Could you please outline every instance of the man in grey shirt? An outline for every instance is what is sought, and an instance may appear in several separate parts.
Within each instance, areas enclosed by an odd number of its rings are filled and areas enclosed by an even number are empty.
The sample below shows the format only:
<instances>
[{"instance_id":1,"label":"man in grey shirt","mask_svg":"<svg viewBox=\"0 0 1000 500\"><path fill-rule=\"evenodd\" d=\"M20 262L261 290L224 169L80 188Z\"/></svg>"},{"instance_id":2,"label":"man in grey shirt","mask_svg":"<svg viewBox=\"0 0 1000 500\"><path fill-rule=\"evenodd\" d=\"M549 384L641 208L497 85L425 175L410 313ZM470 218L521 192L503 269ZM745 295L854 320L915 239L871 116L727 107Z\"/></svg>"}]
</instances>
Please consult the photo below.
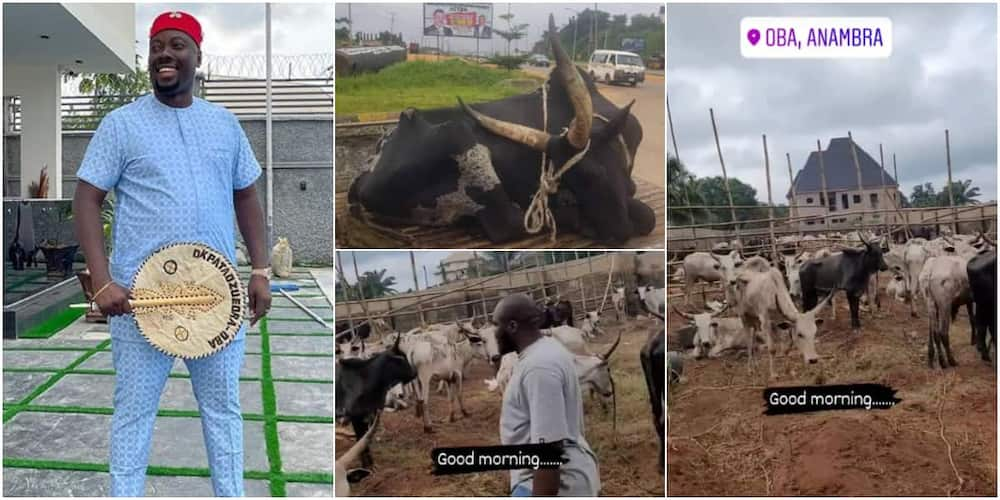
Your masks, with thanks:
<instances>
[{"instance_id":1,"label":"man in grey shirt","mask_svg":"<svg viewBox=\"0 0 1000 500\"><path fill-rule=\"evenodd\" d=\"M500 420L501 443L505 445L517 445L560 442L568 462L557 469L515 469L510 471L512 496L596 496L601 488L596 456L585 439L581 391L575 369L573 355L554 339L542 335L539 329L542 321L541 311L527 295L517 294L503 298L494 310L493 321L497 325L496 338L501 355L517 351L518 360L504 394Z\"/></svg>"}]
</instances>

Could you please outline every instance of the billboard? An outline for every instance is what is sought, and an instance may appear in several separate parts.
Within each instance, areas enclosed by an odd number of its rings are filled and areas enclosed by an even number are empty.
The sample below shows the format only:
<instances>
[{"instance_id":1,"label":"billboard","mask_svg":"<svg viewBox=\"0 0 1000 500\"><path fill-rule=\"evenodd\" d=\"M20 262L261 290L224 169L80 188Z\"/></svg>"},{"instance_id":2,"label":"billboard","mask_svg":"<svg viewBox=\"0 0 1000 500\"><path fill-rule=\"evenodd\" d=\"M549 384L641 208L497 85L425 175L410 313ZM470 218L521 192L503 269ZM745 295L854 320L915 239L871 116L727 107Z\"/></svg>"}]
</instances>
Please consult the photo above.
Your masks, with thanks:
<instances>
[{"instance_id":1,"label":"billboard","mask_svg":"<svg viewBox=\"0 0 1000 500\"><path fill-rule=\"evenodd\" d=\"M492 37L492 29L493 17L491 4L459 4L437 3L424 3L424 14L423 35L428 36L459 37L488 39Z\"/></svg>"},{"instance_id":2,"label":"billboard","mask_svg":"<svg viewBox=\"0 0 1000 500\"><path fill-rule=\"evenodd\" d=\"M623 38L621 42L621 50L636 53L642 53L645 49L645 38Z\"/></svg>"}]
</instances>

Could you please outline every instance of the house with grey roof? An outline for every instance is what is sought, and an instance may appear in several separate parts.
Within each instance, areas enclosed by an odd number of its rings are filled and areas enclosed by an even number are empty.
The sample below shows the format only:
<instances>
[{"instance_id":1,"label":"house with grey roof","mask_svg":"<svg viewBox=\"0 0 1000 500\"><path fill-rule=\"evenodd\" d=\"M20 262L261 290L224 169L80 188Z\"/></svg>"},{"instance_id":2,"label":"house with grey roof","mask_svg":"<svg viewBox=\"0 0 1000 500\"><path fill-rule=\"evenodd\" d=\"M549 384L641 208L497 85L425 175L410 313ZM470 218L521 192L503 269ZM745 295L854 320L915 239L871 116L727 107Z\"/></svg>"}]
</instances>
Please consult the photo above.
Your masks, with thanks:
<instances>
[{"instance_id":1,"label":"house with grey roof","mask_svg":"<svg viewBox=\"0 0 1000 500\"><path fill-rule=\"evenodd\" d=\"M883 169L878 162L855 142L854 146L860 168L860 185L852 153L851 140L847 137L837 137L831 139L826 149L822 151L822 169L820 162L820 153L813 151L809 156L803 168L799 170L786 197L799 216L820 215L832 215L825 221L819 218L800 222L800 229L838 229L852 227L859 217L848 217L848 214L869 210L887 209L899 207L901 196L898 184L893 176ZM868 223L881 221L884 215L868 214L863 217ZM844 218L835 216L844 213Z\"/></svg>"}]
</instances>

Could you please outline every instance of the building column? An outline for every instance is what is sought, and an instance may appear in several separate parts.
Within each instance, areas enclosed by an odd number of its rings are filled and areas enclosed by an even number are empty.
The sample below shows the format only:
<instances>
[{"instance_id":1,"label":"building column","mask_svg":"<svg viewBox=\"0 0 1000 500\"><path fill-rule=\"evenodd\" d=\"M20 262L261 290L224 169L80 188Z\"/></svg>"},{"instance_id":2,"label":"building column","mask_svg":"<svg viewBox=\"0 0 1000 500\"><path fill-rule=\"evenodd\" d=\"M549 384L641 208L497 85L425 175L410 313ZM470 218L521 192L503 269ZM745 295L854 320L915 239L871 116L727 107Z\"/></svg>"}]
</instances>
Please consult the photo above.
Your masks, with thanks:
<instances>
[{"instance_id":1,"label":"building column","mask_svg":"<svg viewBox=\"0 0 1000 500\"><path fill-rule=\"evenodd\" d=\"M19 80L26 83L18 89L21 97L21 119L22 127L20 139L20 192L22 197L29 198L29 184L38 181L42 170L46 165L49 182L48 198L62 199L62 156L61 91L62 77L57 66L31 67L23 66L16 69L21 73Z\"/></svg>"}]
</instances>

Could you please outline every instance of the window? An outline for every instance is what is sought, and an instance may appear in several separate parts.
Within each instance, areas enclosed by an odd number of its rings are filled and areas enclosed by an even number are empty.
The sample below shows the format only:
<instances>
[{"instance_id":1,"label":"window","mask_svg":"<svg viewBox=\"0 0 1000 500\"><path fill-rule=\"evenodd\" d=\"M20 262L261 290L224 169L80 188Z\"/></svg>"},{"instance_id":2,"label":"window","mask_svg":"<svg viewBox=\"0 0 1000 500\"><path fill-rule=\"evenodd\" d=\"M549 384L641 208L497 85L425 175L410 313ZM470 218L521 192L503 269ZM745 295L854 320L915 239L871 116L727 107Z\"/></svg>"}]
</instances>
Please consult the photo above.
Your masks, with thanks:
<instances>
[{"instance_id":1,"label":"window","mask_svg":"<svg viewBox=\"0 0 1000 500\"><path fill-rule=\"evenodd\" d=\"M859 194L854 194L853 197L853 202L855 205L860 204L861 204L862 200L861 199L861 195Z\"/></svg>"},{"instance_id":2,"label":"window","mask_svg":"<svg viewBox=\"0 0 1000 500\"><path fill-rule=\"evenodd\" d=\"M850 206L848 202L848 195L846 194L842 194L841 197L842 204L844 209L846 209ZM859 202L861 200L856 200L855 203Z\"/></svg>"},{"instance_id":3,"label":"window","mask_svg":"<svg viewBox=\"0 0 1000 500\"><path fill-rule=\"evenodd\" d=\"M811 220L806 222L807 225L814 225L814 221Z\"/></svg>"},{"instance_id":4,"label":"window","mask_svg":"<svg viewBox=\"0 0 1000 500\"><path fill-rule=\"evenodd\" d=\"M871 193L870 196L870 200L871 208L876 209L874 208L878 208L878 197L877 193Z\"/></svg>"},{"instance_id":5,"label":"window","mask_svg":"<svg viewBox=\"0 0 1000 500\"><path fill-rule=\"evenodd\" d=\"M807 197L806 200L806 204L812 204L813 202L813 198L811 197Z\"/></svg>"}]
</instances>

